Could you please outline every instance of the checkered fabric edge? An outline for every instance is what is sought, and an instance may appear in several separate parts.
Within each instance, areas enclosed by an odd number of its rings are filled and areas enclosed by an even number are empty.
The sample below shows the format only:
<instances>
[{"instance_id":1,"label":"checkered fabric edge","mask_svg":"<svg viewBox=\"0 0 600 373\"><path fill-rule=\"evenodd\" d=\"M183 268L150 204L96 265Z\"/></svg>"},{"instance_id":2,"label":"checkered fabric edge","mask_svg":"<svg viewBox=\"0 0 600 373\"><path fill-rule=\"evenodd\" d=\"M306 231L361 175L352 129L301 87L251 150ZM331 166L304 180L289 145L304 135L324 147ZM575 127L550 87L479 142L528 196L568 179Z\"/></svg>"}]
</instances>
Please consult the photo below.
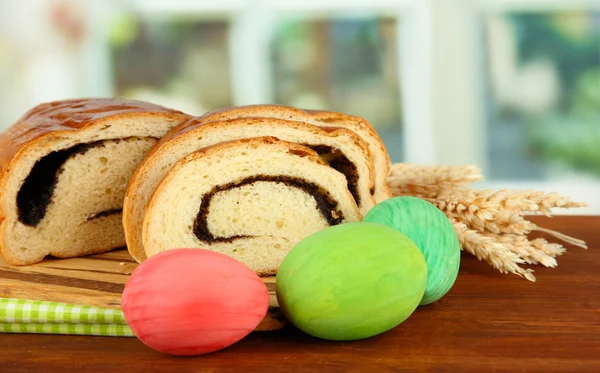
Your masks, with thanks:
<instances>
[{"instance_id":1,"label":"checkered fabric edge","mask_svg":"<svg viewBox=\"0 0 600 373\"><path fill-rule=\"evenodd\" d=\"M78 305L56 302L17 299L11 298L0 298L0 332L11 333L35 333L58 334L93 335L118 336L135 336L126 322L121 310Z\"/></svg>"}]
</instances>

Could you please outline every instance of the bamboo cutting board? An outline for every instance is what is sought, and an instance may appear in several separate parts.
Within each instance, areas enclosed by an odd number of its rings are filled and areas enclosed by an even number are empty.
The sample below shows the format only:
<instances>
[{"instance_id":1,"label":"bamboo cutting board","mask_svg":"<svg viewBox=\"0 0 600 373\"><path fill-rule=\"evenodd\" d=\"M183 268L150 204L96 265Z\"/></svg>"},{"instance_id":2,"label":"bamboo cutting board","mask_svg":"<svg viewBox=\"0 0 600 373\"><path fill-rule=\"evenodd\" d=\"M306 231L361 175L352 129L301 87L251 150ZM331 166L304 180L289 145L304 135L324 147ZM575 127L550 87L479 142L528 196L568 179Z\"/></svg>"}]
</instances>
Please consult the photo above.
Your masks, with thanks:
<instances>
[{"instance_id":1,"label":"bamboo cutting board","mask_svg":"<svg viewBox=\"0 0 600 373\"><path fill-rule=\"evenodd\" d=\"M78 258L64 259L48 258L39 263L27 266L11 266L0 254L0 296L6 298L12 298L62 302L80 305L117 309L121 309L121 296L124 286L130 275L137 266L137 262L131 257L126 249L121 249L106 253ZM263 277L270 294L270 308L266 317L256 329L258 331L276 330L282 327L285 322L279 310L275 294L275 276Z\"/></svg>"}]
</instances>

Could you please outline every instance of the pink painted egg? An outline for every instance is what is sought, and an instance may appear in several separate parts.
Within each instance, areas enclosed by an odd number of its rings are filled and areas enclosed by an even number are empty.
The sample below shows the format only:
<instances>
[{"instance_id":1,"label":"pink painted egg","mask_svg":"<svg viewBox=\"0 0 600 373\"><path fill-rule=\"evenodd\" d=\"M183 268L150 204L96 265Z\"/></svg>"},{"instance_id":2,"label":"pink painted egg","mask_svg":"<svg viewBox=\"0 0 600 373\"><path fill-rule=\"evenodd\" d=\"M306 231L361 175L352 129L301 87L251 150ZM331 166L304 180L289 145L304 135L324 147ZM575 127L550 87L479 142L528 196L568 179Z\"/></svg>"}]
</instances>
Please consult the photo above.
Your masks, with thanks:
<instances>
[{"instance_id":1,"label":"pink painted egg","mask_svg":"<svg viewBox=\"0 0 600 373\"><path fill-rule=\"evenodd\" d=\"M203 249L172 249L153 256L141 263L134 271L126 284L122 297L122 309L127 322L139 340L152 349L171 355L199 355L219 350L238 342L254 330L266 315L269 305L269 295L265 284L252 270L238 261L223 254Z\"/></svg>"}]
</instances>

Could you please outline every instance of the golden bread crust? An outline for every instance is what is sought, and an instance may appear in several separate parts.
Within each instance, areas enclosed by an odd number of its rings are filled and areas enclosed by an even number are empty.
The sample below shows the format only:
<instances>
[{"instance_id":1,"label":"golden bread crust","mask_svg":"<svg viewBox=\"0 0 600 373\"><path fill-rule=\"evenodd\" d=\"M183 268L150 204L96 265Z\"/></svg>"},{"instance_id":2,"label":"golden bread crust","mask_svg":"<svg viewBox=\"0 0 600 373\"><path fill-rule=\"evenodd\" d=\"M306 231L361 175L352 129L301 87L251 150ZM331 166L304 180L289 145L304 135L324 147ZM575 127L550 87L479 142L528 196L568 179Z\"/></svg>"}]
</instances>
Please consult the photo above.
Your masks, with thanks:
<instances>
[{"instance_id":1,"label":"golden bread crust","mask_svg":"<svg viewBox=\"0 0 600 373\"><path fill-rule=\"evenodd\" d=\"M191 117L179 111L141 101L111 98L88 98L56 101L41 104L31 109L20 118L6 131L0 135L0 246L6 259L15 261L6 245L7 235L6 204L3 196L10 174L11 166L17 163L30 147L42 146L45 141L100 125L106 120L117 118L137 117L142 116L149 117L163 117L182 122Z\"/></svg>"},{"instance_id":2,"label":"golden bread crust","mask_svg":"<svg viewBox=\"0 0 600 373\"><path fill-rule=\"evenodd\" d=\"M302 122L282 119L258 117L240 118L218 121L204 121L200 117L191 119L175 127L154 145L131 177L126 191L123 218L128 249L133 258L140 262L147 258L141 243L141 229L138 225L135 209L140 209L136 204L139 197L135 194L140 190L142 182L148 178L148 170L151 164L155 163L159 158L171 152L172 148L183 142L192 141L196 137L203 137L205 133L221 129L225 130L229 127L234 126L260 127L266 125L287 127L308 132L319 136L332 138L343 136L350 138L355 145L359 147L366 156L370 175L369 186L373 187L375 171L373 159L367 143L356 133L346 128L336 127L327 128L316 126ZM315 152L311 150L311 158ZM318 161L323 162L319 157Z\"/></svg>"}]
</instances>

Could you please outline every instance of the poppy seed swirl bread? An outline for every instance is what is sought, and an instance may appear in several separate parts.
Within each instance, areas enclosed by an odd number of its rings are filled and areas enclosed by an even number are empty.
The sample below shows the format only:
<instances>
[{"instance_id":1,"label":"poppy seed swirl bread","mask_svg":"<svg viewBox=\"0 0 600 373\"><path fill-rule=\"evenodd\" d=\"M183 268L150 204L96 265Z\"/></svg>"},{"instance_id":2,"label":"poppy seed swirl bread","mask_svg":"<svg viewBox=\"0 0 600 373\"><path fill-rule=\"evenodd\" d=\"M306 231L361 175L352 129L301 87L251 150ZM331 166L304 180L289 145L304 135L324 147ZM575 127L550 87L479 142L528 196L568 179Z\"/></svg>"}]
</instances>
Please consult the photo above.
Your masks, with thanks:
<instances>
[{"instance_id":1,"label":"poppy seed swirl bread","mask_svg":"<svg viewBox=\"0 0 600 373\"><path fill-rule=\"evenodd\" d=\"M205 122L241 118L257 117L262 118L274 118L299 121L325 128L346 128L356 133L366 142L373 157L375 168L375 182L372 194L378 204L392 196L387 183L387 179L391 164L389 154L383 142L375 130L368 121L363 118L332 111L304 110L292 107L279 105L248 105L229 108L218 109L204 114L201 119Z\"/></svg>"},{"instance_id":2,"label":"poppy seed swirl bread","mask_svg":"<svg viewBox=\"0 0 600 373\"><path fill-rule=\"evenodd\" d=\"M260 275L270 275L275 274L283 258L298 241L315 232L337 224L360 221L361 215L354 199L348 189L345 176L325 163L316 152L305 146L271 137L255 137L220 143L194 152L181 159L171 168L153 193L144 216L142 238L147 257L168 250L181 247L199 247L222 253L242 262Z\"/></svg>"},{"instance_id":3,"label":"poppy seed swirl bread","mask_svg":"<svg viewBox=\"0 0 600 373\"><path fill-rule=\"evenodd\" d=\"M131 179L125 198L123 221L125 229L128 249L133 257L140 262L144 260L146 256L141 237L143 217L150 198L159 183L173 165L182 158L195 151L214 144L246 138L269 136L306 146L314 150L330 166L344 174L347 180L347 187L363 215L375 205L375 200L370 194L374 181L373 160L366 144L358 135L347 129L331 129L327 130L301 122L267 118L240 118L226 121L205 123L194 119L174 129L159 142L142 162Z\"/></svg>"},{"instance_id":4,"label":"poppy seed swirl bread","mask_svg":"<svg viewBox=\"0 0 600 373\"><path fill-rule=\"evenodd\" d=\"M23 265L35 263L50 255L61 258L74 257L108 251L125 245L121 213L126 186L132 173L151 147L173 127L187 120L189 116L177 111L140 101L113 99L82 99L57 101L38 105L24 115L0 137L0 246L4 257L10 264Z\"/></svg>"}]
</instances>

